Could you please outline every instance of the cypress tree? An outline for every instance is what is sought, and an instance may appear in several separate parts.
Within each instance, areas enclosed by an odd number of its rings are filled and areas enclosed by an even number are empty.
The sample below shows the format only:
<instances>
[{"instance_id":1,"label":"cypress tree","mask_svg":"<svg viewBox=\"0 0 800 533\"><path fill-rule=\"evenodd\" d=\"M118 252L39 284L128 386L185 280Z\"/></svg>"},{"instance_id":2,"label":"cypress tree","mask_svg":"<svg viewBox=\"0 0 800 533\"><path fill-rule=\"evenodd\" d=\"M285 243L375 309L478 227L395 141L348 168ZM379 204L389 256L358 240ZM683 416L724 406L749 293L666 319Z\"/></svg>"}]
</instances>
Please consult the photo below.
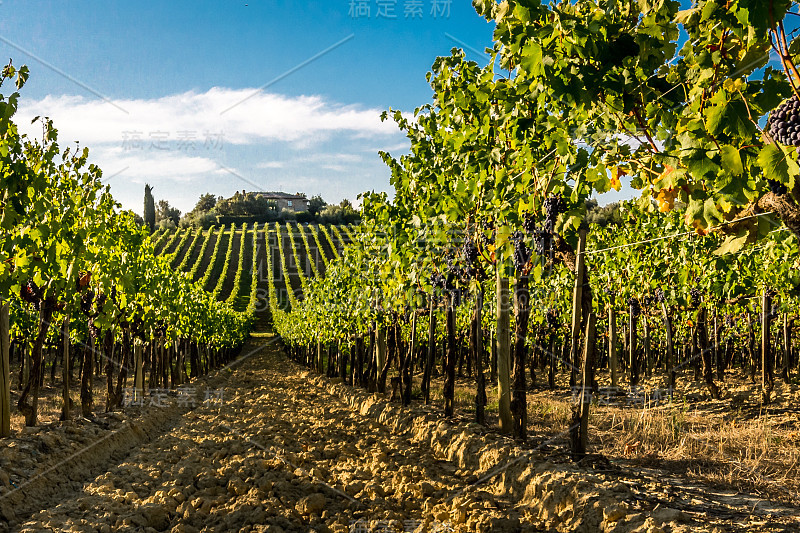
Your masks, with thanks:
<instances>
[{"instance_id":1,"label":"cypress tree","mask_svg":"<svg viewBox=\"0 0 800 533\"><path fill-rule=\"evenodd\" d=\"M145 185L144 208L144 219L145 223L152 233L155 231L156 216L154 199L152 195L152 187L148 184Z\"/></svg>"}]
</instances>

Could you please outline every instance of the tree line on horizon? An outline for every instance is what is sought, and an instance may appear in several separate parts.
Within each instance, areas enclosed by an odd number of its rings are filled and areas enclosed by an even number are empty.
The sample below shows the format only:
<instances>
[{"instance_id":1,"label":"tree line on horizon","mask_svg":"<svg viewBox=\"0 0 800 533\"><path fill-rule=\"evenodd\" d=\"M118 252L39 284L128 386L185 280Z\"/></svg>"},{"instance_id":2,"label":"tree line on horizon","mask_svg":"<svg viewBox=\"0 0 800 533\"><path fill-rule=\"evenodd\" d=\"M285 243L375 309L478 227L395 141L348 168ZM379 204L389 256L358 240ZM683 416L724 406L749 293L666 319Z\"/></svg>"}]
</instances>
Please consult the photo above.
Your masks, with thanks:
<instances>
[{"instance_id":1,"label":"tree line on horizon","mask_svg":"<svg viewBox=\"0 0 800 533\"><path fill-rule=\"evenodd\" d=\"M226 198L209 193L202 194L191 211L183 213L164 199L155 202L152 194L153 188L148 183L145 187L143 218L137 215L137 222L148 226L151 230L195 227L205 229L218 224L234 221L239 223L252 222L292 221L331 224L351 224L360 221L360 213L347 198L336 204L329 204L319 195L312 196L309 200L308 211L295 211L288 209L279 209L277 202L254 192L241 193L237 191L232 197Z\"/></svg>"}]
</instances>

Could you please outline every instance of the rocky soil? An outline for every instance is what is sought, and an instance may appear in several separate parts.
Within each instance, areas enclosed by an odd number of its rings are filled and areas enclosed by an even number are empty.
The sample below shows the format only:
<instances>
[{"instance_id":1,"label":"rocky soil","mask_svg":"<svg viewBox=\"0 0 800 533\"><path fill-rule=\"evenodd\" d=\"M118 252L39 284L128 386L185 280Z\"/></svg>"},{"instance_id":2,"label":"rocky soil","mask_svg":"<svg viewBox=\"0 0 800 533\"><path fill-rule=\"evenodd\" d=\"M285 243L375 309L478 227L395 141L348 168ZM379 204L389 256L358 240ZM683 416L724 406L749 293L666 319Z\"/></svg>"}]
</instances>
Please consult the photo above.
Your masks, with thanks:
<instances>
[{"instance_id":1,"label":"rocky soil","mask_svg":"<svg viewBox=\"0 0 800 533\"><path fill-rule=\"evenodd\" d=\"M743 531L799 531L800 510L776 505L752 495L714 493L659 477L657 473L620 471L599 459L578 467L566 461L557 438L523 447L472 424L446 422L434 408L403 409L382 398L312 375L289 360L275 347L261 341L238 364L192 387L223 392L216 403L198 398L196 407L167 402L165 407L146 406L130 409L126 413L25 434L0 447L0 531L263 531L276 532L421 531L581 531L636 532Z\"/></svg>"}]
</instances>

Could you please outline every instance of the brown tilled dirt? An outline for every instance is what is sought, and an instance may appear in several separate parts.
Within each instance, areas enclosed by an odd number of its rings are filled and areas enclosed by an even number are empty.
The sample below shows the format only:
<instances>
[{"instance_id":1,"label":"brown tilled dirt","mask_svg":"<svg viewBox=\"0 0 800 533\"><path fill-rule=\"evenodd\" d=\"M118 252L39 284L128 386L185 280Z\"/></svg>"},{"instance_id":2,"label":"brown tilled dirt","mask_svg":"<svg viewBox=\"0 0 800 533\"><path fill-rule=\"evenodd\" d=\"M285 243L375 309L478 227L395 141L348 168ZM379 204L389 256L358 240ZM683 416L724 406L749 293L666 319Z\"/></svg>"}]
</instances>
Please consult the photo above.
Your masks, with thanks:
<instances>
[{"instance_id":1,"label":"brown tilled dirt","mask_svg":"<svg viewBox=\"0 0 800 533\"><path fill-rule=\"evenodd\" d=\"M445 421L436 408L417 406L406 410L386 399L313 375L291 361L267 339L253 340L235 366L189 386L198 394L196 408L167 397L166 405L129 408L126 412L18 434L0 449L0 530L25 531L336 531L641 531L796 531L800 510L787 503L774 503L757 495L715 490L638 465L619 465L597 458L577 466L567 460L559 438L522 445L471 423ZM203 402L202 390L222 391L216 402Z\"/></svg>"}]
</instances>

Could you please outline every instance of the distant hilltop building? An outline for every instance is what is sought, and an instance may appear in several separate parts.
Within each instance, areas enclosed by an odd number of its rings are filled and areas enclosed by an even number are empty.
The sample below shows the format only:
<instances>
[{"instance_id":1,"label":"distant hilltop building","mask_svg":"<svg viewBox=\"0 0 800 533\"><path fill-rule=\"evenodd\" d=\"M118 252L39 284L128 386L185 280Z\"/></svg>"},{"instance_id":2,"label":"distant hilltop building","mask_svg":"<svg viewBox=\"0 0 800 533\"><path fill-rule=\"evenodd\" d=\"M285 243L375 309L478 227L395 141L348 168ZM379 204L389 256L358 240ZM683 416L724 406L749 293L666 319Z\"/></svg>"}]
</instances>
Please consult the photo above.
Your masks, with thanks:
<instances>
[{"instance_id":1,"label":"distant hilltop building","mask_svg":"<svg viewBox=\"0 0 800 533\"><path fill-rule=\"evenodd\" d=\"M292 194L281 192L253 192L253 194L276 202L279 211L285 209L297 212L308 212L309 201L303 193ZM241 191L244 196L246 191Z\"/></svg>"}]
</instances>

